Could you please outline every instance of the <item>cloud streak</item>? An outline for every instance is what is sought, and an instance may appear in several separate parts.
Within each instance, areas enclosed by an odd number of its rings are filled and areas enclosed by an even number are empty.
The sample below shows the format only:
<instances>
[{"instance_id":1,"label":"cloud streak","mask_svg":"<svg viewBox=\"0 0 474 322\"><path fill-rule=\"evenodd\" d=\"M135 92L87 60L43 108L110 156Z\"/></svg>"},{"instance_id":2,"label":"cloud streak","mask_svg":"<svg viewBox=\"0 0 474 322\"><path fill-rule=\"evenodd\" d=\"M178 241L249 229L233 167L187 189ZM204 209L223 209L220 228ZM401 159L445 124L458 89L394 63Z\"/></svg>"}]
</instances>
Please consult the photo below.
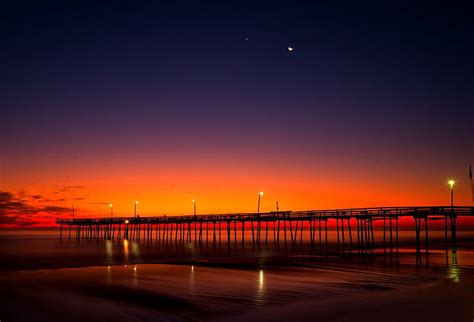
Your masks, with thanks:
<instances>
[{"instance_id":1,"label":"cloud streak","mask_svg":"<svg viewBox=\"0 0 474 322\"><path fill-rule=\"evenodd\" d=\"M27 196L23 193L15 194L8 191L0 191L0 225L5 226L18 226L25 227L45 223L45 221L50 222L52 218L48 219L40 215L47 213L57 215L70 213L70 209L65 207L50 205L35 205L31 203L31 200L42 203L43 199L40 195L35 195Z\"/></svg>"}]
</instances>

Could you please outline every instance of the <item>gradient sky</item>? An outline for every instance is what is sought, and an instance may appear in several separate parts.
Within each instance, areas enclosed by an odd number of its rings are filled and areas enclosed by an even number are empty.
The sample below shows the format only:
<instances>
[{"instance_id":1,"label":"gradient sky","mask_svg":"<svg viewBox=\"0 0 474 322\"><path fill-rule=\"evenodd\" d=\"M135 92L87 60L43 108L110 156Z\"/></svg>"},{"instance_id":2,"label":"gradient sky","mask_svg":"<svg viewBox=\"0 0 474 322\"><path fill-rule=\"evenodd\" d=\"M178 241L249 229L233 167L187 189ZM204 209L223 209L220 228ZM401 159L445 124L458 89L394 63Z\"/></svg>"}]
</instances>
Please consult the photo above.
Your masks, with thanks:
<instances>
[{"instance_id":1,"label":"gradient sky","mask_svg":"<svg viewBox=\"0 0 474 322\"><path fill-rule=\"evenodd\" d=\"M468 175L469 164L474 162L474 45L474 26L470 9L459 6L447 7L426 1L394 2L389 4L353 2L332 4L319 2L169 1L77 2L23 1L0 4L1 61L0 92L1 115L0 124L0 226L44 225L69 214L74 203L80 216L106 215L111 201L118 216L133 214L133 202L138 199L140 215L192 213L192 198L198 199L198 213L256 212L257 192L263 189L262 211L273 210L277 199L281 209L319 209L341 207L413 205L445 205L449 203L448 178L456 178L456 204L471 205L471 186Z\"/></svg>"}]
</instances>

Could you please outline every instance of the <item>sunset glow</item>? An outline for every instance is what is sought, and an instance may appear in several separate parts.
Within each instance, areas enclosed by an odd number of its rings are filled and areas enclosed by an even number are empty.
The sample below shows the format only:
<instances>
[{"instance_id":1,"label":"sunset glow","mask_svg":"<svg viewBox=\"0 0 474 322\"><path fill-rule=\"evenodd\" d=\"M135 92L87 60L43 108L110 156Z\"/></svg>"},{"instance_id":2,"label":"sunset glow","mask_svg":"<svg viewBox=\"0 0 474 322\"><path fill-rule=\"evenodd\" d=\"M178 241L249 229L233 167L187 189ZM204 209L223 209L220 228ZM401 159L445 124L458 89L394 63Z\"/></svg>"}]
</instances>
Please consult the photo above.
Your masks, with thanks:
<instances>
[{"instance_id":1,"label":"sunset glow","mask_svg":"<svg viewBox=\"0 0 474 322\"><path fill-rule=\"evenodd\" d=\"M9 61L7 74L17 75L21 81L4 82L6 112L2 122L0 144L2 149L0 186L3 217L0 226L53 225L55 218L70 216L75 203L77 218L110 215L107 205L113 203L114 216L133 216L133 203L139 200L139 216L193 214L189 200L199 195L199 213L256 212L256 192L265 189L260 208L262 212L275 210L275 201L279 201L281 210L410 205L449 205L448 179L456 178L456 205L472 205L468 166L473 162L472 121L471 92L425 73L439 65L438 58L428 55L416 64L403 64L377 47L380 40L378 34L365 35L355 42L352 28L344 27L338 39L354 50L350 54L342 51L337 43L319 42L320 28L313 29L314 37L307 31L307 24L328 19L328 28L340 28L324 15L316 19L303 10L291 24L294 28L277 37L265 29L256 28L242 37L242 25L231 19L221 27L215 16L206 17L220 27L208 29L196 21L199 31L178 29L161 8L139 11L147 19L164 24L152 39L140 31L142 20L137 21L130 32L117 28L110 34L98 34L99 40L81 47L82 32L68 25L57 30L72 42L58 42L40 15L31 18L38 23L31 30L44 28L42 41L55 48L48 57L36 43L37 33L26 34L24 43L31 47L19 48ZM281 19L251 14L244 21L263 21L281 31ZM395 78L399 74L416 75L416 82ZM163 39L182 39L168 50ZM112 59L87 59L83 52ZM423 45L430 49L433 44L426 37ZM446 61L461 63L461 56ZM369 48L378 59L363 52ZM15 71L16 66L28 66L32 67ZM69 54L57 56L62 50Z\"/></svg>"},{"instance_id":2,"label":"sunset glow","mask_svg":"<svg viewBox=\"0 0 474 322\"><path fill-rule=\"evenodd\" d=\"M25 1L4 1L1 6L0 155L0 289L7 295L0 303L0 321L68 321L262 321L269 322L469 321L473 320L474 258L474 58L474 25L470 6L462 3L419 1L239 1Z\"/></svg>"}]
</instances>

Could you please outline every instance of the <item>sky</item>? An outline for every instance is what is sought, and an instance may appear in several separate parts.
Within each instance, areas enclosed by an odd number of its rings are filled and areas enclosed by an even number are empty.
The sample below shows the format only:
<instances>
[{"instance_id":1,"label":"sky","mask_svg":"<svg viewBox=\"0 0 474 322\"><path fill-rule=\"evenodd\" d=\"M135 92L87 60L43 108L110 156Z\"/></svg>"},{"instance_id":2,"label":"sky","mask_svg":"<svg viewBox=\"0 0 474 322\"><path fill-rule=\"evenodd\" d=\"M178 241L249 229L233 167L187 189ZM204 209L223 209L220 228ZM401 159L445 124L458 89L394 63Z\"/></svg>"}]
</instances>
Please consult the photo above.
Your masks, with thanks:
<instances>
[{"instance_id":1,"label":"sky","mask_svg":"<svg viewBox=\"0 0 474 322\"><path fill-rule=\"evenodd\" d=\"M17 1L0 4L1 73L0 78L0 227L53 225L55 219L69 217L74 204L79 217L107 216L113 203L115 216L132 216L136 199L140 216L192 214L192 198L197 200L197 213L256 212L258 192L264 190L260 211L273 211L277 200L282 211L352 207L449 204L448 178L455 178L455 204L472 205L471 184L468 175L469 164L474 162L474 44L474 24L467 7L422 1L380 3L376 2L258 1L118 1L37 2Z\"/></svg>"}]
</instances>

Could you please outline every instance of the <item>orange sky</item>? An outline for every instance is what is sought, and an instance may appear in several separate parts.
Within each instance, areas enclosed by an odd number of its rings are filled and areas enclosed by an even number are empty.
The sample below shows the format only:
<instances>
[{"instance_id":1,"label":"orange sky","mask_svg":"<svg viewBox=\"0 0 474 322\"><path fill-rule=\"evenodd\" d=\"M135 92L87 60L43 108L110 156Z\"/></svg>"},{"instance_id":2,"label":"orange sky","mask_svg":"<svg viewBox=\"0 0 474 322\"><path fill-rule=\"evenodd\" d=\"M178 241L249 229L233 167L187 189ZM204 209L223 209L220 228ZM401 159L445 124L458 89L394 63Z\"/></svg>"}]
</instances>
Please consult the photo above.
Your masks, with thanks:
<instances>
[{"instance_id":1,"label":"orange sky","mask_svg":"<svg viewBox=\"0 0 474 322\"><path fill-rule=\"evenodd\" d=\"M219 162L215 161L188 163L184 159L158 165L145 162L135 165L125 162L119 162L114 166L85 165L80 167L50 166L31 167L28 172L9 173L1 190L10 192L15 200L29 206L24 215L21 208L5 211L11 214L11 221L2 223L2 227L34 225L51 225L56 218L70 216L70 210L75 203L77 216L107 216L110 212L108 204L113 203L115 216L129 216L133 214L135 200L139 200L138 213L142 216L192 214L192 198L197 199L197 213L256 212L258 191L263 190L265 194L261 201L261 211L275 211L275 201L279 200L280 210L300 210L357 207L386 206L449 205L448 173L436 176L429 171L416 173L391 172L384 168L362 169L331 167L320 168L303 163L293 167L272 161L264 168L260 162L254 165L250 162ZM462 178L462 168L456 174L455 201L456 205L470 205L471 199L470 182L466 175Z\"/></svg>"}]
</instances>

